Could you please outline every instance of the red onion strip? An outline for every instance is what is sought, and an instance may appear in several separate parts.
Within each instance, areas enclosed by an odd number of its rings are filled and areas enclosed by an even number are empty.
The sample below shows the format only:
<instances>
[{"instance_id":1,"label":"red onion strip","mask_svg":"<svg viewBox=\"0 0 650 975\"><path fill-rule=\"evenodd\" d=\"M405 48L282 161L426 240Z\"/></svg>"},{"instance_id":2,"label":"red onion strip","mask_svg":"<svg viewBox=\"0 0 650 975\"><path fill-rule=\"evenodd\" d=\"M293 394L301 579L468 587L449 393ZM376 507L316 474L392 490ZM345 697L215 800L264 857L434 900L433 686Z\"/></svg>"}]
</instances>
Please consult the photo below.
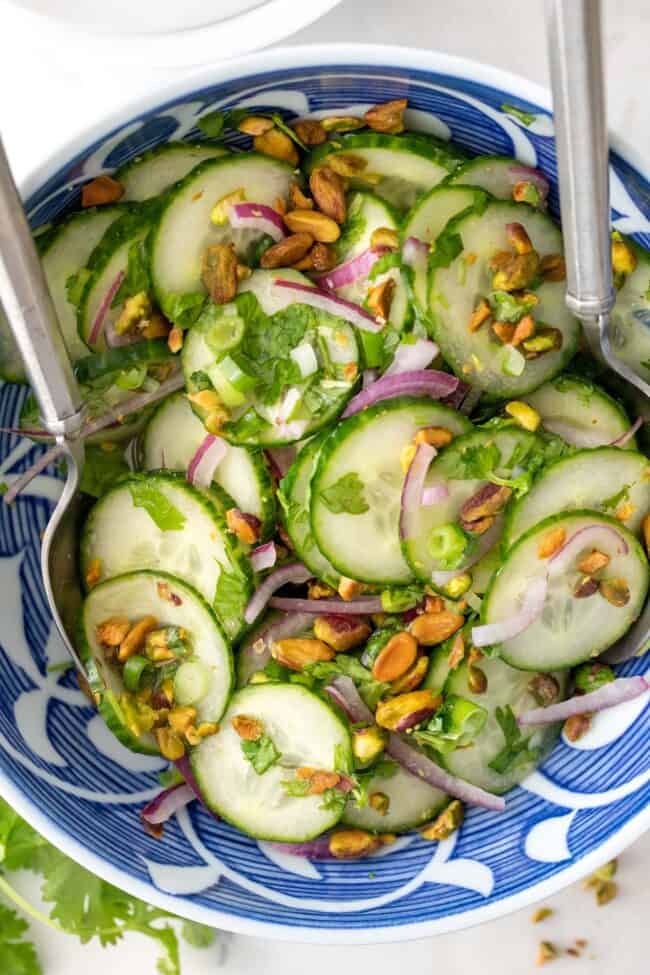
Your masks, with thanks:
<instances>
[{"instance_id":1,"label":"red onion strip","mask_svg":"<svg viewBox=\"0 0 650 975\"><path fill-rule=\"evenodd\" d=\"M144 807L141 813L141 818L151 825L159 825L168 821L174 814L196 798L192 789L187 783L180 783L164 790Z\"/></svg>"},{"instance_id":2,"label":"red onion strip","mask_svg":"<svg viewBox=\"0 0 650 975\"><path fill-rule=\"evenodd\" d=\"M427 260L429 251L429 245L417 237L409 236L405 241L402 248L402 261L406 266L413 267Z\"/></svg>"},{"instance_id":3,"label":"red onion strip","mask_svg":"<svg viewBox=\"0 0 650 975\"><path fill-rule=\"evenodd\" d=\"M229 221L232 227L246 228L256 230L266 234L278 242L287 236L286 226L279 213L272 208L263 204L251 203L241 203L232 205L229 209Z\"/></svg>"},{"instance_id":4,"label":"red onion strip","mask_svg":"<svg viewBox=\"0 0 650 975\"><path fill-rule=\"evenodd\" d=\"M548 586L548 581L546 575L536 577L529 582L526 589L521 609L510 617L501 621L474 627L472 631L472 643L478 647L483 647L501 643L515 637L526 630L541 614L545 602Z\"/></svg>"},{"instance_id":5,"label":"red onion strip","mask_svg":"<svg viewBox=\"0 0 650 975\"><path fill-rule=\"evenodd\" d=\"M280 479L285 476L296 457L297 453L295 446L286 446L282 447L267 448L265 452L268 459L277 478Z\"/></svg>"},{"instance_id":6,"label":"red onion strip","mask_svg":"<svg viewBox=\"0 0 650 975\"><path fill-rule=\"evenodd\" d=\"M422 502L422 494L427 471L437 452L435 448L427 443L418 445L406 475L402 489L401 500L399 530L401 539L406 540L411 537L415 527L412 523L412 516L418 512Z\"/></svg>"},{"instance_id":7,"label":"red onion strip","mask_svg":"<svg viewBox=\"0 0 650 975\"><path fill-rule=\"evenodd\" d=\"M374 724L374 716L361 697L353 681L349 676L342 675L333 679L324 689L328 695L345 713L351 722L355 724L359 723Z\"/></svg>"},{"instance_id":8,"label":"red onion strip","mask_svg":"<svg viewBox=\"0 0 650 975\"><path fill-rule=\"evenodd\" d=\"M555 577L567 569L584 548L591 546L596 547L603 544L603 539L606 539L605 547L610 548L615 543L614 555L626 555L629 549L627 543L621 534L614 528L608 525L600 524L594 524L578 529L548 561L548 573L551 578Z\"/></svg>"},{"instance_id":9,"label":"red onion strip","mask_svg":"<svg viewBox=\"0 0 650 975\"><path fill-rule=\"evenodd\" d=\"M295 301L302 304L306 304L343 319L362 330L373 332L379 332L385 325L377 321L373 316L360 306L317 288L288 280L276 279L273 287L293 292Z\"/></svg>"},{"instance_id":10,"label":"red onion strip","mask_svg":"<svg viewBox=\"0 0 650 975\"><path fill-rule=\"evenodd\" d=\"M633 438L644 422L644 418L640 415L631 427L623 434L611 442L611 446L623 447Z\"/></svg>"},{"instance_id":11,"label":"red onion strip","mask_svg":"<svg viewBox=\"0 0 650 975\"><path fill-rule=\"evenodd\" d=\"M383 375L397 375L427 368L438 354L439 348L437 344L427 339L418 339L414 342L401 342L396 348L393 360Z\"/></svg>"},{"instance_id":12,"label":"red onion strip","mask_svg":"<svg viewBox=\"0 0 650 975\"><path fill-rule=\"evenodd\" d=\"M313 575L302 563L292 563L276 570L268 576L252 596L244 612L245 623L251 624L260 614L266 606L276 590L289 583L300 584L306 582ZM300 612L300 606L295 607Z\"/></svg>"},{"instance_id":13,"label":"red onion strip","mask_svg":"<svg viewBox=\"0 0 650 975\"><path fill-rule=\"evenodd\" d=\"M277 551L274 541L270 541L253 549L250 554L250 559L253 569L258 572L271 568L277 562Z\"/></svg>"},{"instance_id":14,"label":"red onion strip","mask_svg":"<svg viewBox=\"0 0 650 975\"><path fill-rule=\"evenodd\" d=\"M343 418L351 416L376 403L388 399L403 395L426 396L436 399L441 399L454 393L459 385L459 380L455 376L435 370L417 370L390 376L384 376L351 399L342 415Z\"/></svg>"},{"instance_id":15,"label":"red onion strip","mask_svg":"<svg viewBox=\"0 0 650 975\"><path fill-rule=\"evenodd\" d=\"M339 615L366 615L383 612L381 597L360 598L349 601L333 599L308 599L273 596L269 601L269 607L287 612L296 612L317 614L326 613L331 613Z\"/></svg>"},{"instance_id":16,"label":"red onion strip","mask_svg":"<svg viewBox=\"0 0 650 975\"><path fill-rule=\"evenodd\" d=\"M332 270L315 278L320 287L332 291L353 283L360 278L367 278L370 271L379 258L388 252L388 247L379 247L375 249L370 248L355 257L336 267Z\"/></svg>"},{"instance_id":17,"label":"red onion strip","mask_svg":"<svg viewBox=\"0 0 650 975\"><path fill-rule=\"evenodd\" d=\"M619 678L590 693L582 694L546 707L532 709L519 715L518 722L521 726L543 725L564 720L575 715L598 712L636 698L650 690L650 681L641 675L627 678Z\"/></svg>"},{"instance_id":18,"label":"red onion strip","mask_svg":"<svg viewBox=\"0 0 650 975\"><path fill-rule=\"evenodd\" d=\"M92 346L97 342L101 333L106 315L110 309L111 304L123 280L125 275L124 271L120 271L110 286L101 303L94 320L88 338L88 344Z\"/></svg>"},{"instance_id":19,"label":"red onion strip","mask_svg":"<svg viewBox=\"0 0 650 975\"><path fill-rule=\"evenodd\" d=\"M517 165L508 167L508 173L515 178L512 183L525 180L533 183L539 192L542 200L546 199L548 195L550 187L549 181L541 171L533 168L521 165Z\"/></svg>"},{"instance_id":20,"label":"red onion strip","mask_svg":"<svg viewBox=\"0 0 650 975\"><path fill-rule=\"evenodd\" d=\"M447 484L441 482L428 487L423 487L422 494L421 505L427 507L436 504L450 496Z\"/></svg>"},{"instance_id":21,"label":"red onion strip","mask_svg":"<svg viewBox=\"0 0 650 975\"><path fill-rule=\"evenodd\" d=\"M200 488L208 488L212 481L216 469L225 456L228 450L228 445L223 439L211 434L206 434L190 461L187 470L187 479L194 486Z\"/></svg>"},{"instance_id":22,"label":"red onion strip","mask_svg":"<svg viewBox=\"0 0 650 975\"><path fill-rule=\"evenodd\" d=\"M278 619L272 617L258 628L242 646L238 652L239 660L239 672L241 683L247 683L253 673L263 670L271 657L271 647L273 642L280 639L296 636L310 628L313 622L312 614L288 613L283 615Z\"/></svg>"}]
</instances>

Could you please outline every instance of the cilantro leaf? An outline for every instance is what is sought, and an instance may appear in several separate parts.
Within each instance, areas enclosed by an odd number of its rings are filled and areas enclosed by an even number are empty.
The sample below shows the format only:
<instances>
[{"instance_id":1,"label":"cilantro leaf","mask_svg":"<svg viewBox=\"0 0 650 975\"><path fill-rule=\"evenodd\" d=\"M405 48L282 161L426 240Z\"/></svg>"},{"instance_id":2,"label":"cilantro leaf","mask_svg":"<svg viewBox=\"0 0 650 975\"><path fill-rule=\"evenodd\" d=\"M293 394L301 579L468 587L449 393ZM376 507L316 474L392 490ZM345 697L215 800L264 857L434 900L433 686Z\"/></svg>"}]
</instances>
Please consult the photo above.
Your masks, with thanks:
<instances>
[{"instance_id":1,"label":"cilantro leaf","mask_svg":"<svg viewBox=\"0 0 650 975\"><path fill-rule=\"evenodd\" d=\"M282 780L281 784L284 789L287 796L298 798L305 797L308 793L311 784L309 779L305 779L293 778L295 779Z\"/></svg>"},{"instance_id":2,"label":"cilantro leaf","mask_svg":"<svg viewBox=\"0 0 650 975\"><path fill-rule=\"evenodd\" d=\"M602 501L600 506L605 512L609 511L616 510L619 505L628 501L629 499L629 493L631 485L624 485L620 490Z\"/></svg>"},{"instance_id":3,"label":"cilantro leaf","mask_svg":"<svg viewBox=\"0 0 650 975\"><path fill-rule=\"evenodd\" d=\"M161 531L178 531L184 528L186 521L185 515L171 503L163 492L156 485L153 481L144 479L130 481L128 487L135 507L143 508Z\"/></svg>"},{"instance_id":4,"label":"cilantro leaf","mask_svg":"<svg viewBox=\"0 0 650 975\"><path fill-rule=\"evenodd\" d=\"M214 139L219 139L223 134L226 129L237 129L242 120L250 114L250 111L246 109L232 109L224 111L216 110L205 115L198 119L197 124L198 128L209 138Z\"/></svg>"},{"instance_id":5,"label":"cilantro leaf","mask_svg":"<svg viewBox=\"0 0 650 975\"><path fill-rule=\"evenodd\" d=\"M0 972L4 975L42 975L42 969L34 945L22 939L28 927L27 922L22 919L12 910L0 903Z\"/></svg>"},{"instance_id":6,"label":"cilantro leaf","mask_svg":"<svg viewBox=\"0 0 650 975\"><path fill-rule=\"evenodd\" d=\"M372 267L368 275L368 280L373 280L385 273L389 270L396 267L400 267L401 263L401 259L399 253L393 252L389 252L378 259Z\"/></svg>"},{"instance_id":7,"label":"cilantro leaf","mask_svg":"<svg viewBox=\"0 0 650 975\"><path fill-rule=\"evenodd\" d=\"M536 115L519 108L518 107L508 103L503 103L501 106L501 111L515 118L525 126L530 126L536 120Z\"/></svg>"},{"instance_id":8,"label":"cilantro leaf","mask_svg":"<svg viewBox=\"0 0 650 975\"><path fill-rule=\"evenodd\" d=\"M446 230L437 239L435 249L429 259L429 268L432 269L443 267L448 267L457 256L462 253L464 247L461 235L451 230Z\"/></svg>"},{"instance_id":9,"label":"cilantro leaf","mask_svg":"<svg viewBox=\"0 0 650 975\"><path fill-rule=\"evenodd\" d=\"M111 308L115 308L124 303L126 299L142 292L148 293L151 288L148 260L145 241L139 240L131 244L128 251L128 259L126 271L118 289L111 303Z\"/></svg>"},{"instance_id":10,"label":"cilantro leaf","mask_svg":"<svg viewBox=\"0 0 650 975\"><path fill-rule=\"evenodd\" d=\"M207 301L205 293L192 292L183 294L168 293L164 299L164 311L167 317L182 329L186 329L194 325L202 313Z\"/></svg>"},{"instance_id":11,"label":"cilantro leaf","mask_svg":"<svg viewBox=\"0 0 650 975\"><path fill-rule=\"evenodd\" d=\"M77 272L71 275L67 278L65 284L67 301L73 305L78 306L81 301L86 284L91 276L92 272L87 268L83 267Z\"/></svg>"},{"instance_id":12,"label":"cilantro leaf","mask_svg":"<svg viewBox=\"0 0 650 975\"><path fill-rule=\"evenodd\" d=\"M278 113L273 113L270 117L278 129L286 135L304 151L308 151L308 147L306 145L299 137L294 129L290 127Z\"/></svg>"},{"instance_id":13,"label":"cilantro leaf","mask_svg":"<svg viewBox=\"0 0 650 975\"><path fill-rule=\"evenodd\" d=\"M491 293L489 299L494 316L498 320L513 323L517 323L537 305L537 298L533 295L523 296L519 298L508 292L496 290Z\"/></svg>"},{"instance_id":14,"label":"cilantro leaf","mask_svg":"<svg viewBox=\"0 0 650 975\"><path fill-rule=\"evenodd\" d=\"M241 617L243 610L248 598L248 588L247 581L243 574L237 570L229 571L222 565L215 591L214 606L219 616L223 619L235 617Z\"/></svg>"},{"instance_id":15,"label":"cilantro leaf","mask_svg":"<svg viewBox=\"0 0 650 975\"><path fill-rule=\"evenodd\" d=\"M374 711L379 700L389 692L390 685L375 679L370 670L363 666L357 658L343 654L338 654L333 661L325 662L318 662L307 666L300 676L306 676L316 681L326 684L336 677L342 675L349 676L357 687L361 696L369 708Z\"/></svg>"},{"instance_id":16,"label":"cilantro leaf","mask_svg":"<svg viewBox=\"0 0 650 975\"><path fill-rule=\"evenodd\" d=\"M503 774L522 764L535 762L539 758L541 749L529 747L530 737L524 739L511 706L502 707L498 706L495 712L496 719L503 733L505 741L505 747L488 764L490 768L498 773Z\"/></svg>"},{"instance_id":17,"label":"cilantro leaf","mask_svg":"<svg viewBox=\"0 0 650 975\"><path fill-rule=\"evenodd\" d=\"M322 802L320 808L323 810L341 811L346 804L349 795L340 789L333 787L325 790L322 795Z\"/></svg>"},{"instance_id":18,"label":"cilantro leaf","mask_svg":"<svg viewBox=\"0 0 650 975\"><path fill-rule=\"evenodd\" d=\"M257 774L261 775L278 762L281 757L280 753L269 736L264 734L258 739L254 741L241 740L241 744L242 752Z\"/></svg>"},{"instance_id":19,"label":"cilantro leaf","mask_svg":"<svg viewBox=\"0 0 650 975\"><path fill-rule=\"evenodd\" d=\"M320 492L320 498L329 510L333 513L363 514L370 509L364 495L364 485L359 476L356 472L350 472L341 477L338 481Z\"/></svg>"},{"instance_id":20,"label":"cilantro leaf","mask_svg":"<svg viewBox=\"0 0 650 975\"><path fill-rule=\"evenodd\" d=\"M387 613L401 613L413 608L424 598L425 592L424 587L418 586L401 586L399 587L390 587L382 591L380 596L382 605L382 610Z\"/></svg>"},{"instance_id":21,"label":"cilantro leaf","mask_svg":"<svg viewBox=\"0 0 650 975\"><path fill-rule=\"evenodd\" d=\"M463 476L467 479L487 480L500 463L501 459L500 450L494 442L483 444L469 445L463 450L460 460L463 470Z\"/></svg>"},{"instance_id":22,"label":"cilantro leaf","mask_svg":"<svg viewBox=\"0 0 650 975\"><path fill-rule=\"evenodd\" d=\"M97 498L101 497L122 477L129 473L129 468L124 456L124 451L118 448L111 450L106 450L100 445L86 445L85 460L80 487L81 491Z\"/></svg>"}]
</instances>

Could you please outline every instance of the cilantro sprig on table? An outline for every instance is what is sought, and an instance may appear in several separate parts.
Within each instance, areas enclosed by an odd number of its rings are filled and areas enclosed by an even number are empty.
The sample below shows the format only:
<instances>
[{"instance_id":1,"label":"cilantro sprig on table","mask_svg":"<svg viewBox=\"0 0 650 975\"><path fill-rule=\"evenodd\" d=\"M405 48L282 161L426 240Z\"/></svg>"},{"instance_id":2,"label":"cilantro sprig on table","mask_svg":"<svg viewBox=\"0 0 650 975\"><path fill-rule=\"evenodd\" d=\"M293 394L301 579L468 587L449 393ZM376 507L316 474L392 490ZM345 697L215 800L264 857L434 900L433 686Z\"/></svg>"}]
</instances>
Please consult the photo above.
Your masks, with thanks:
<instances>
[{"instance_id":1,"label":"cilantro sprig on table","mask_svg":"<svg viewBox=\"0 0 650 975\"><path fill-rule=\"evenodd\" d=\"M117 944L127 932L137 932L155 940L160 952L156 967L160 975L180 975L179 943L176 931L168 922L177 918L168 912L149 905L93 875L50 844L14 812L8 804L0 798L0 972L4 975L43 975L43 970L34 946L26 937L28 923L20 914L26 914L32 920L41 922L58 931L78 937L83 945L95 938L104 946ZM29 870L42 877L41 898L50 907L48 915L29 904L12 884L7 875L19 870ZM194 922L184 921L181 928L182 937L195 948L213 945L216 935L212 929ZM11 902L10 908L3 900Z\"/></svg>"}]
</instances>

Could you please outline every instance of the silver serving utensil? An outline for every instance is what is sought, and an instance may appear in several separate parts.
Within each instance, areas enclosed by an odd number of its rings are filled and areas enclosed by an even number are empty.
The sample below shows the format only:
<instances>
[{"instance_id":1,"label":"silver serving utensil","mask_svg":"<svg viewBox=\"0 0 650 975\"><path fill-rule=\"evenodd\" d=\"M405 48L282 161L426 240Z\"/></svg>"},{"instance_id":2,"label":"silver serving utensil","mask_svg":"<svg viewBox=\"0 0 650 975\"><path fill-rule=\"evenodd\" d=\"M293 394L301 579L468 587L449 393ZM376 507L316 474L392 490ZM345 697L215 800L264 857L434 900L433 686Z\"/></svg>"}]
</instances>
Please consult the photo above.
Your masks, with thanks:
<instances>
[{"instance_id":1,"label":"silver serving utensil","mask_svg":"<svg viewBox=\"0 0 650 975\"><path fill-rule=\"evenodd\" d=\"M567 266L567 306L582 322L586 336L595 355L634 388L640 415L650 419L650 385L613 352L609 337L609 315L615 301L611 263L608 146L603 68L600 0L547 0L547 30L553 99L562 224ZM641 616L625 636L606 652L603 659L615 663L644 652L650 639L650 603L649 599Z\"/></svg>"},{"instance_id":2,"label":"silver serving utensil","mask_svg":"<svg viewBox=\"0 0 650 975\"><path fill-rule=\"evenodd\" d=\"M78 491L84 460L84 445L80 436L84 420L84 406L65 347L54 307L17 189L13 180L3 144L0 140L0 297L39 406L44 427L53 437L65 455L67 475L63 491L43 536L41 555L41 569L49 605L56 625L77 668L84 671L71 639L76 611L81 599L76 562L77 540L76 527L82 503Z\"/></svg>"}]
</instances>

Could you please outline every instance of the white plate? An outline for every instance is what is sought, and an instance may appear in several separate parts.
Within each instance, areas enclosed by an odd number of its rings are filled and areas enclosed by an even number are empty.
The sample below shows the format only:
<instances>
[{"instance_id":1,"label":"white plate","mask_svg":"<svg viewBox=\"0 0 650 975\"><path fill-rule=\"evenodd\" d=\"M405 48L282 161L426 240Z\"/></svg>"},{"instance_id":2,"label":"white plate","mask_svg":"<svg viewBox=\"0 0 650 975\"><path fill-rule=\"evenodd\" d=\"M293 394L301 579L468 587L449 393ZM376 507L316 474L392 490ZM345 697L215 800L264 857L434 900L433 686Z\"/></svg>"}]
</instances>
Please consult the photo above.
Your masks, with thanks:
<instances>
[{"instance_id":1,"label":"white plate","mask_svg":"<svg viewBox=\"0 0 650 975\"><path fill-rule=\"evenodd\" d=\"M4 37L11 36L16 43L38 40L40 46L59 52L66 50L74 54L76 60L91 61L97 59L141 66L188 66L223 60L274 44L313 22L338 4L340 0L230 0L182 0L181 4L160 0L77 0L0 0L0 14Z\"/></svg>"}]
</instances>

